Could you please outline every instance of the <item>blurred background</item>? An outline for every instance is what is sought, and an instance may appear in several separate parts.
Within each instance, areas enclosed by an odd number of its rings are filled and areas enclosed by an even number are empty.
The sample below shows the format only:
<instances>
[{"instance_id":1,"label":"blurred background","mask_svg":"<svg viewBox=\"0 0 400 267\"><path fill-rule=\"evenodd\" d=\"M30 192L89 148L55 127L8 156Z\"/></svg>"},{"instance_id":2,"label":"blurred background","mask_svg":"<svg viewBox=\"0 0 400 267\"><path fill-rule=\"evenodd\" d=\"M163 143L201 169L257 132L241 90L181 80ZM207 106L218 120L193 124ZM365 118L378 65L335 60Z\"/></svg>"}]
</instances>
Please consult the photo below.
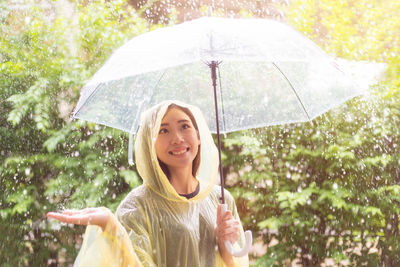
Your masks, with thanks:
<instances>
[{"instance_id":1,"label":"blurred background","mask_svg":"<svg viewBox=\"0 0 400 267\"><path fill-rule=\"evenodd\" d=\"M267 18L289 24L319 45L328 54L351 67L358 79L369 79L370 88L367 94L352 100L308 123L284 125L230 133L222 137L224 171L227 188L235 197L244 228L252 230L255 241L250 257L252 266L398 266L400 262L399 230L400 176L400 2L395 0L380 1L366 0L286 0L176 1L172 0L104 1L73 1L5 0L0 3L0 233L0 261L2 266L71 266L79 250L84 227L67 225L46 219L47 211L98 206L106 206L114 211L126 194L142 182L134 167L128 165L128 134L121 131L77 120L70 121L71 113L78 100L81 88L117 47L133 37L148 31L205 16L210 6L215 17Z\"/></svg>"}]
</instances>

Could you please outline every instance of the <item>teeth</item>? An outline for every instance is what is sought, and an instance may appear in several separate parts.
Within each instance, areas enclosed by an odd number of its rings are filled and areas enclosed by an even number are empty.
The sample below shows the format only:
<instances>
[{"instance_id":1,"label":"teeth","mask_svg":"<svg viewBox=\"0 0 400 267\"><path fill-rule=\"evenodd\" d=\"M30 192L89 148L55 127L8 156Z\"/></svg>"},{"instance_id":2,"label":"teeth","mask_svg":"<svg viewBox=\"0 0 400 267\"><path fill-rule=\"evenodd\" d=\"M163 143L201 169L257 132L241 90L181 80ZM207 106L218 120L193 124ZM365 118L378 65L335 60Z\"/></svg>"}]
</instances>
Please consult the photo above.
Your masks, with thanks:
<instances>
[{"instance_id":1,"label":"teeth","mask_svg":"<svg viewBox=\"0 0 400 267\"><path fill-rule=\"evenodd\" d=\"M189 149L183 149L183 150L175 152L170 152L174 155L179 155L184 153Z\"/></svg>"}]
</instances>

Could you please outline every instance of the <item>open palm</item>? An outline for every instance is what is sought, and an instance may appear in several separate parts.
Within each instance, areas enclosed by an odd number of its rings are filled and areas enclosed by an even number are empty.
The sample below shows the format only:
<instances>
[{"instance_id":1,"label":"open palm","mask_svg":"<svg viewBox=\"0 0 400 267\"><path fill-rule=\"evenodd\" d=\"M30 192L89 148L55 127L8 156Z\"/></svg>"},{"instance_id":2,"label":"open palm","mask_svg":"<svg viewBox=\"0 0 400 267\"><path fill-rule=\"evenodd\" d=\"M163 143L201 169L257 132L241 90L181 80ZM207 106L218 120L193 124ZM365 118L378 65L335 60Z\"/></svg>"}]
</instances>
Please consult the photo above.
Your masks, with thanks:
<instances>
[{"instance_id":1,"label":"open palm","mask_svg":"<svg viewBox=\"0 0 400 267\"><path fill-rule=\"evenodd\" d=\"M62 222L67 223L82 225L95 225L100 226L104 231L111 212L105 208L86 208L81 210L67 210L60 212L51 212L47 213L47 217L55 219Z\"/></svg>"}]
</instances>

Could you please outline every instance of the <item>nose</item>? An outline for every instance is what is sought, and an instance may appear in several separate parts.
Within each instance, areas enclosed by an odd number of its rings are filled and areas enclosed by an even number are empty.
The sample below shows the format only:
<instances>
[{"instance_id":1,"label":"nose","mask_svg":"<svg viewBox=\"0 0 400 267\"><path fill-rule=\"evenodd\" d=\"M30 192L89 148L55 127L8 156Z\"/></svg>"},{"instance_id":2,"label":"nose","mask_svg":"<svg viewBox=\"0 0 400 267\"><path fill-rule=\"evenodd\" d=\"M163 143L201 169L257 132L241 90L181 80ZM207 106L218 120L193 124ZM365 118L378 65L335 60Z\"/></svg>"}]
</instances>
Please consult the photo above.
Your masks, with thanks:
<instances>
[{"instance_id":1,"label":"nose","mask_svg":"<svg viewBox=\"0 0 400 267\"><path fill-rule=\"evenodd\" d=\"M183 142L183 138L180 132L179 131L175 131L172 133L171 142L173 144L179 144Z\"/></svg>"}]
</instances>

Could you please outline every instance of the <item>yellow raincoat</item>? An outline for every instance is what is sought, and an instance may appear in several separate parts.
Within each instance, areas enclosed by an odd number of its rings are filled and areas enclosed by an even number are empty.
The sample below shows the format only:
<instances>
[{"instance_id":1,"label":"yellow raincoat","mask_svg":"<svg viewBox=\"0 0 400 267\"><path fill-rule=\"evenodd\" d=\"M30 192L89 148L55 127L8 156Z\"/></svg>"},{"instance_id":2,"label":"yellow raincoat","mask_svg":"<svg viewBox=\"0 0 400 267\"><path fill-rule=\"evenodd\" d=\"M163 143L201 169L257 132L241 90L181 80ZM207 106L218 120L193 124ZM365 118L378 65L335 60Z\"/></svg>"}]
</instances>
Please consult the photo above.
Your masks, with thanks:
<instances>
[{"instance_id":1,"label":"yellow raincoat","mask_svg":"<svg viewBox=\"0 0 400 267\"><path fill-rule=\"evenodd\" d=\"M74 266L167 266L171 267L184 266L192 267L201 266L225 266L219 253L215 233L217 214L217 209L221 192L220 187L216 185L218 170L218 152L203 116L198 108L180 102L165 101L142 114L141 123L135 142L135 157L138 171L143 180L143 184L129 193L119 206L115 216L111 216L104 233L97 226L88 226L85 235L83 244ZM157 158L154 144L159 132L161 121L171 103L188 108L192 113L197 123L201 144L200 148L201 158L200 165L196 175L200 185L200 190L198 194L189 200L179 195L172 186L160 166ZM225 200L234 217L240 221L233 197L225 190ZM234 259L236 266L248 266L248 256ZM244 234L241 226L239 239L236 245L244 246Z\"/></svg>"}]
</instances>

